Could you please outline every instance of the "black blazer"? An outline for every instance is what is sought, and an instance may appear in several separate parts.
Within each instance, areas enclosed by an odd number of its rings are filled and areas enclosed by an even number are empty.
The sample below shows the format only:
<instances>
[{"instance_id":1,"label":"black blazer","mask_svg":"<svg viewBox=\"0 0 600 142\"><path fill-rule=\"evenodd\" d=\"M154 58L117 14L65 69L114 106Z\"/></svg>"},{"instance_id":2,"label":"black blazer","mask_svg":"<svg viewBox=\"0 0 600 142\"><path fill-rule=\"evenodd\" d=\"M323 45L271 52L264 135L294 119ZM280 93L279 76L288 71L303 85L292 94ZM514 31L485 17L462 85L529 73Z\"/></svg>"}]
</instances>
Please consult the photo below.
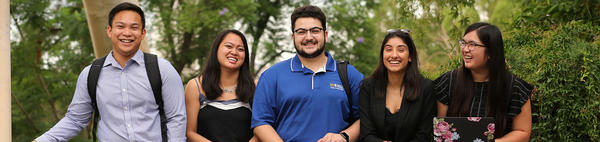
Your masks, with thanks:
<instances>
[{"instance_id":1,"label":"black blazer","mask_svg":"<svg viewBox=\"0 0 600 142\"><path fill-rule=\"evenodd\" d=\"M401 107L398 112L401 118L400 123L393 124L396 134L390 135L385 130L384 122L386 113L385 100L385 96L379 97L375 95L375 80L371 78L363 80L360 90L359 96L360 128L360 141L365 141L369 142L376 141L380 142L386 138L385 140L390 140L395 142L404 141L432 141L433 117L437 114L436 100L432 94L430 93L432 81L426 78L422 77L420 83L419 89L421 89L419 96L415 100L410 101L403 97ZM408 90L413 88L405 88L405 92L409 92Z\"/></svg>"}]
</instances>

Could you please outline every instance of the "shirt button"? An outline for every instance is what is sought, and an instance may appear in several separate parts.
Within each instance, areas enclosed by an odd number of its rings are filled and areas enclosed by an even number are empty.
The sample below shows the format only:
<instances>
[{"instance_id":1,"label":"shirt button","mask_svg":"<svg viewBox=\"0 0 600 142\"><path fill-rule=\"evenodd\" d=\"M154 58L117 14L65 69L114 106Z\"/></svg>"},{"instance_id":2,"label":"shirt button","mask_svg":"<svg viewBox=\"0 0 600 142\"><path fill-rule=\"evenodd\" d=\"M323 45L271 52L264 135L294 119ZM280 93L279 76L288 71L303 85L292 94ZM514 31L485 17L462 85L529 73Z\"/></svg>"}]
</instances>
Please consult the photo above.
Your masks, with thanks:
<instances>
[{"instance_id":1,"label":"shirt button","mask_svg":"<svg viewBox=\"0 0 600 142\"><path fill-rule=\"evenodd\" d=\"M123 92L126 92L126 89L122 89Z\"/></svg>"},{"instance_id":2,"label":"shirt button","mask_svg":"<svg viewBox=\"0 0 600 142\"><path fill-rule=\"evenodd\" d=\"M130 128L131 128L131 125L129 124L126 125Z\"/></svg>"},{"instance_id":3,"label":"shirt button","mask_svg":"<svg viewBox=\"0 0 600 142\"><path fill-rule=\"evenodd\" d=\"M127 106L123 109L128 110L128 107Z\"/></svg>"}]
</instances>

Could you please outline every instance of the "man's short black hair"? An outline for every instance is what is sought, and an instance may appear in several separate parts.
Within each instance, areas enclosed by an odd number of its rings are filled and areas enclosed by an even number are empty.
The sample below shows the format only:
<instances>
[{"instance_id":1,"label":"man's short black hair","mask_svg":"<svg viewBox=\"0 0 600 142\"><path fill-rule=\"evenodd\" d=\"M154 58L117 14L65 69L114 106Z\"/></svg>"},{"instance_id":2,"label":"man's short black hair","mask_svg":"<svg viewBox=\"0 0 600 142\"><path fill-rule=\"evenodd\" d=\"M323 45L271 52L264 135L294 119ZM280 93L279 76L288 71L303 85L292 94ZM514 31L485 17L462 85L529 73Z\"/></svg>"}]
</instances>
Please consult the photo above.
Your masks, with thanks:
<instances>
[{"instance_id":1,"label":"man's short black hair","mask_svg":"<svg viewBox=\"0 0 600 142\"><path fill-rule=\"evenodd\" d=\"M136 12L141 18L142 25L142 29L145 29L145 20L144 13L141 8L134 4L128 2L124 2L119 4L112 9L109 14L108 21L109 26L112 27L112 22L116 14L122 11L128 10Z\"/></svg>"},{"instance_id":2,"label":"man's short black hair","mask_svg":"<svg viewBox=\"0 0 600 142\"><path fill-rule=\"evenodd\" d=\"M320 8L316 6L308 5L306 6L300 7L295 9L292 14L291 16L292 30L293 32L295 25L295 21L299 18L306 17L310 17L318 19L321 22L323 30L326 30L326 18L324 14Z\"/></svg>"}]
</instances>

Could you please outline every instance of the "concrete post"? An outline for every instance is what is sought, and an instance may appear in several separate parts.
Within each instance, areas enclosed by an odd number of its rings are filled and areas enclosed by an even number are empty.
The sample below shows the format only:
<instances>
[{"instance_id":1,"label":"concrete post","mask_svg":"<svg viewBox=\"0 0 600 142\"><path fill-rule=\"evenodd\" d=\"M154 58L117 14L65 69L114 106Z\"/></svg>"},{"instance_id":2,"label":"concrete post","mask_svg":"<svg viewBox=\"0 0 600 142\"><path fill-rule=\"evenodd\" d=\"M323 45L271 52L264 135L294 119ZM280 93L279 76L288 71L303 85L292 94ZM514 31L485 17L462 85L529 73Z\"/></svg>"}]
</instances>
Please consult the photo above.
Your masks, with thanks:
<instances>
[{"instance_id":1,"label":"concrete post","mask_svg":"<svg viewBox=\"0 0 600 142\"><path fill-rule=\"evenodd\" d=\"M10 49L10 30L9 26L10 22L10 13L9 0L0 0L0 141L6 142L10 142L12 138L11 131L12 133L11 126L11 80Z\"/></svg>"}]
</instances>

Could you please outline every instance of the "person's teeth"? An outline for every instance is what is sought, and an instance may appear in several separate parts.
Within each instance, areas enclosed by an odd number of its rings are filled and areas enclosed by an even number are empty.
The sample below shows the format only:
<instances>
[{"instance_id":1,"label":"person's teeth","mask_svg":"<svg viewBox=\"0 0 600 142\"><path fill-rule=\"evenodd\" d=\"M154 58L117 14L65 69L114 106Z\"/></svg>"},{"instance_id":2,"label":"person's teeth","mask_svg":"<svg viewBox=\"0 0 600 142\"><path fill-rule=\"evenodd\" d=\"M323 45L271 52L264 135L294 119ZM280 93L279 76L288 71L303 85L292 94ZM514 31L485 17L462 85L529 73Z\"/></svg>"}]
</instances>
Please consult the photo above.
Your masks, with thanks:
<instances>
[{"instance_id":1,"label":"person's teeth","mask_svg":"<svg viewBox=\"0 0 600 142\"><path fill-rule=\"evenodd\" d=\"M390 61L391 64L397 64L401 62L398 61Z\"/></svg>"},{"instance_id":2,"label":"person's teeth","mask_svg":"<svg viewBox=\"0 0 600 142\"><path fill-rule=\"evenodd\" d=\"M121 42L127 42L128 43L133 41L131 40L121 40Z\"/></svg>"},{"instance_id":3,"label":"person's teeth","mask_svg":"<svg viewBox=\"0 0 600 142\"><path fill-rule=\"evenodd\" d=\"M238 60L234 58L229 57L231 58L227 58L229 59L227 60L236 61Z\"/></svg>"}]
</instances>

